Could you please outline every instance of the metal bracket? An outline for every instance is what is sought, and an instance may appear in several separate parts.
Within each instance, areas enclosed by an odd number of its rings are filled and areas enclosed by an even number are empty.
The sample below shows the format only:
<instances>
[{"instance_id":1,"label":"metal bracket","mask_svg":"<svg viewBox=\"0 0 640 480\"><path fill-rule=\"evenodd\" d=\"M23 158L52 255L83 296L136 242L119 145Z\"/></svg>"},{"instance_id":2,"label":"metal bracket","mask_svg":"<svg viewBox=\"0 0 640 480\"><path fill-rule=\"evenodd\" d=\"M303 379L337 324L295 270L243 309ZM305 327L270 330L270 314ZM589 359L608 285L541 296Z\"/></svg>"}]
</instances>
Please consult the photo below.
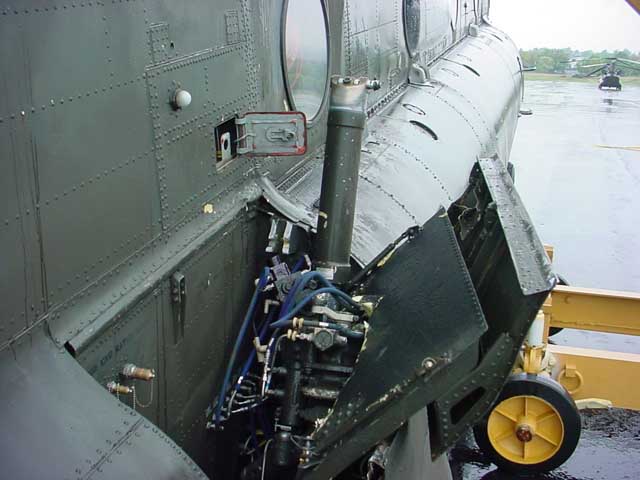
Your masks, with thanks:
<instances>
[{"instance_id":1,"label":"metal bracket","mask_svg":"<svg viewBox=\"0 0 640 480\"><path fill-rule=\"evenodd\" d=\"M171 278L171 298L173 306L174 326L174 344L177 344L184 336L184 326L186 310L186 280L185 275L178 271L173 274Z\"/></svg>"},{"instance_id":2,"label":"metal bracket","mask_svg":"<svg viewBox=\"0 0 640 480\"><path fill-rule=\"evenodd\" d=\"M416 63L413 63L410 68L409 73L409 84L417 86L427 86L431 85L430 80L430 76L429 69L422 66Z\"/></svg>"},{"instance_id":3,"label":"metal bracket","mask_svg":"<svg viewBox=\"0 0 640 480\"><path fill-rule=\"evenodd\" d=\"M270 231L268 235L268 244L265 251L269 253L281 253L285 255L289 255L297 252L299 241L297 229L294 229L295 225L291 222L282 218L274 217L271 221Z\"/></svg>"}]
</instances>

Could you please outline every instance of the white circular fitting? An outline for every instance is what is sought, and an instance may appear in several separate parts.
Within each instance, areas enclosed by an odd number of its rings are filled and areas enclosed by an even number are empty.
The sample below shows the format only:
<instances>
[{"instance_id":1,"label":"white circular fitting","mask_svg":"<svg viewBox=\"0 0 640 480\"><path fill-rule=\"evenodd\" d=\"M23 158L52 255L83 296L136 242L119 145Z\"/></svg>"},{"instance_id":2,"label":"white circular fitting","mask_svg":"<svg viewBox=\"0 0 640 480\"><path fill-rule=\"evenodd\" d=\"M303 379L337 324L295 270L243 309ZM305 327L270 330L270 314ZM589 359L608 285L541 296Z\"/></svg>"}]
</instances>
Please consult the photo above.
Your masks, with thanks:
<instances>
[{"instance_id":1,"label":"white circular fitting","mask_svg":"<svg viewBox=\"0 0 640 480\"><path fill-rule=\"evenodd\" d=\"M173 102L175 107L179 109L185 108L189 106L192 100L191 94L187 91L182 89L177 89L175 93Z\"/></svg>"}]
</instances>

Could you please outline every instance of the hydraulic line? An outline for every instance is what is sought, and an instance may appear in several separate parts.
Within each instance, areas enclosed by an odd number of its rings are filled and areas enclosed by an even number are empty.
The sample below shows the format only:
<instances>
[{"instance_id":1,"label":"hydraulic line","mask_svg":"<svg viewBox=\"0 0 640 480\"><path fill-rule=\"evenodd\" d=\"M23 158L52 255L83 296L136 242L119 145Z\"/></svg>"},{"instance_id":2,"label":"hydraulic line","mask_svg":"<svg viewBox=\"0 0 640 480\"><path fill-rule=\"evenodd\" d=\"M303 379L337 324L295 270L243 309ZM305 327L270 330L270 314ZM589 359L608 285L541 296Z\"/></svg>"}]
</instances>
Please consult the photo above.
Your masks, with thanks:
<instances>
[{"instance_id":1,"label":"hydraulic line","mask_svg":"<svg viewBox=\"0 0 640 480\"><path fill-rule=\"evenodd\" d=\"M340 300L340 299L352 306L361 309L360 305L343 292L334 287L324 287L314 291L307 296L292 309L286 313L278 320L270 325L271 329L280 328L287 325L285 321L289 320L299 312L318 295L324 293L330 293Z\"/></svg>"},{"instance_id":2,"label":"hydraulic line","mask_svg":"<svg viewBox=\"0 0 640 480\"><path fill-rule=\"evenodd\" d=\"M239 333L236 339L228 365L218 398L215 414L215 424L219 425L220 417L224 400L231 376L236 357L240 348L249 324L253 316L260 292L265 288L268 278L269 272L269 268L264 268L255 290L249 307L246 314Z\"/></svg>"}]
</instances>

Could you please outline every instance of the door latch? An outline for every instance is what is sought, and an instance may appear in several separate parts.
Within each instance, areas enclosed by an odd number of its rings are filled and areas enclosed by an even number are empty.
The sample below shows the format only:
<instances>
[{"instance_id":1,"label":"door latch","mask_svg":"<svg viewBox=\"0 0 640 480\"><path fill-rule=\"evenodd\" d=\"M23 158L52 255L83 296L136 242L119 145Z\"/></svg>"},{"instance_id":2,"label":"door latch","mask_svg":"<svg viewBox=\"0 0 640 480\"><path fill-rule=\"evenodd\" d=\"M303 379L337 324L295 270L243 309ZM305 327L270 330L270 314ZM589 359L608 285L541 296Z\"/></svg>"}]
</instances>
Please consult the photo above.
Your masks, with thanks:
<instances>
[{"instance_id":1,"label":"door latch","mask_svg":"<svg viewBox=\"0 0 640 480\"><path fill-rule=\"evenodd\" d=\"M255 156L276 156L301 155L306 152L307 144L307 134L306 118L302 112L283 112L264 113L251 112L235 120L237 131L237 153Z\"/></svg>"}]
</instances>

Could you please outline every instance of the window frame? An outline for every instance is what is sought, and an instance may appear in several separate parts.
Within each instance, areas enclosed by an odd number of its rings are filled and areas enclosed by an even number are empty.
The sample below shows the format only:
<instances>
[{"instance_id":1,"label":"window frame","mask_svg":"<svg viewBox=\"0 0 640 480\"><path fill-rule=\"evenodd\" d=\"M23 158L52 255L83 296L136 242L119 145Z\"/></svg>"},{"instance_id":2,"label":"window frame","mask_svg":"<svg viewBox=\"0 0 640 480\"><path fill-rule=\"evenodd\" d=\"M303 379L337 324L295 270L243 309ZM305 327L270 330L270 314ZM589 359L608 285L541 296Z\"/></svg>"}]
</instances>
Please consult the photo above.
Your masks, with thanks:
<instances>
[{"instance_id":1,"label":"window frame","mask_svg":"<svg viewBox=\"0 0 640 480\"><path fill-rule=\"evenodd\" d=\"M325 34L326 56L326 72L324 89L320 103L317 110L312 117L307 117L307 125L310 126L319 118L325 109L328 96L329 82L331 74L331 38L327 10L327 8L324 0L315 0L319 3L322 10ZM285 88L286 100L290 111L298 111L296 105L288 76L286 40L287 38L287 16L290 0L284 0L283 5L281 19L281 41L280 50L282 71ZM295 1L303 1L301 0L292 0Z\"/></svg>"},{"instance_id":2,"label":"window frame","mask_svg":"<svg viewBox=\"0 0 640 480\"><path fill-rule=\"evenodd\" d=\"M410 58L413 59L416 55L420 53L420 37L421 31L418 32L418 41L414 49L412 50L409 40L409 31L407 27L407 0L402 0L402 21L405 44L405 46ZM422 17L422 2L419 0L418 4L420 8L420 14ZM418 25L421 26L421 20Z\"/></svg>"}]
</instances>

